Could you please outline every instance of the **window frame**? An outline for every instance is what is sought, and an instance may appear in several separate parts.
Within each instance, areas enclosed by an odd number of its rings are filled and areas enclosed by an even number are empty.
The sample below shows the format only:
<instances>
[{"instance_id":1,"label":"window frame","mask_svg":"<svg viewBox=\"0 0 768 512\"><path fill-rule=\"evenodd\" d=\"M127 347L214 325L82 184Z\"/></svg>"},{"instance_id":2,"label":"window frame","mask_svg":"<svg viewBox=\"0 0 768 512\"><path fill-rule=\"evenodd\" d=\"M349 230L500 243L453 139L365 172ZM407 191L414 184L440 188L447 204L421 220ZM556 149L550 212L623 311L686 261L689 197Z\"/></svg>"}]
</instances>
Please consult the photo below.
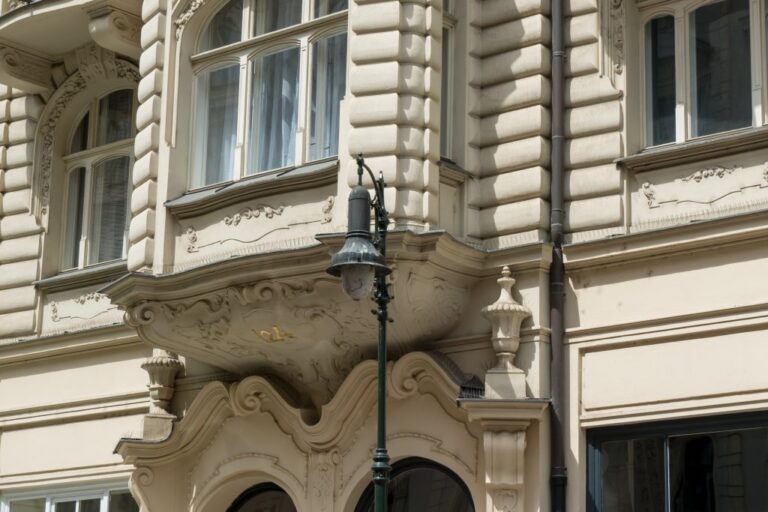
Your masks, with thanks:
<instances>
[{"instance_id":1,"label":"window frame","mask_svg":"<svg viewBox=\"0 0 768 512\"><path fill-rule=\"evenodd\" d=\"M751 124L740 128L702 135L694 135L694 95L692 79L693 65L691 16L697 9L706 5L716 3L721 0L677 0L677 1L640 7L638 40L639 39L640 83L644 85L644 90L639 99L642 123L641 130L642 148L646 149L672 146L703 138L755 128L767 123L768 101L768 92L765 86L768 76L768 64L762 64L766 53L766 34L768 22L765 18L767 1L749 1L750 61ZM651 135L653 118L650 114L649 96L651 89L648 55L651 46L647 32L648 24L654 19L672 15L674 21L675 87L675 139L670 142L654 145Z\"/></svg>"},{"instance_id":2,"label":"window frame","mask_svg":"<svg viewBox=\"0 0 768 512\"><path fill-rule=\"evenodd\" d=\"M61 271L74 271L111 262L123 260L127 257L129 226L131 215L130 195L132 190L131 173L135 161L134 144L136 133L135 117L138 101L136 88L128 87L115 87L92 99L75 119L74 127L66 138L66 154L62 157L64 178L63 187L68 191L64 195L61 207L63 224L62 235L59 244L59 267ZM91 198L95 167L109 160L122 157L128 157L128 176L126 204L126 224L123 234L122 254L120 258L101 262L89 262L91 230L90 220L93 214L93 206ZM131 131L129 137L102 145L94 147L98 126L101 100L116 92L130 89L132 96L132 110L130 122ZM68 228L68 211L71 199L69 195L69 182L71 174L80 168L85 168L82 204L82 214L80 239L73 243L79 246L77 261L70 267L66 263L70 239ZM78 129L85 116L88 116L86 149L73 153L69 153Z\"/></svg>"},{"instance_id":3,"label":"window frame","mask_svg":"<svg viewBox=\"0 0 768 512\"><path fill-rule=\"evenodd\" d=\"M587 431L586 506L587 512L601 512L602 484L600 477L601 458L600 453L600 446L603 442L643 439L658 437L664 437L664 481L665 511L668 512L670 507L669 496L669 438L686 435L693 435L736 430L746 430L760 428L768 428L768 411L737 413L714 416L666 420L647 423L641 423L595 428Z\"/></svg>"},{"instance_id":4,"label":"window frame","mask_svg":"<svg viewBox=\"0 0 768 512\"><path fill-rule=\"evenodd\" d=\"M113 483L111 484L97 484L85 485L52 491L39 490L35 491L8 492L0 498L0 512L10 512L11 502L38 499L45 499L45 512L54 512L56 503L94 499L100 499L100 512L109 512L109 497L111 493L120 492L126 492L131 493L127 483ZM76 508L80 508L78 503Z\"/></svg>"},{"instance_id":5,"label":"window frame","mask_svg":"<svg viewBox=\"0 0 768 512\"><path fill-rule=\"evenodd\" d=\"M348 9L314 18L314 11L317 0L302 0L301 21L297 24L255 36L251 35L254 29L256 0L244 0L240 41L209 50L199 51L209 23L225 6L228 1L219 2L203 22L193 41L194 49L190 58L192 81L192 107L188 132L190 171L187 182L187 190L201 190L252 176L279 172L309 163L310 143L311 101L313 84L309 83L314 63L312 45L317 41L346 33L349 43ZM299 50L298 107L293 164L269 170L248 172L251 110L250 102L253 85L252 70L253 60L296 46ZM198 79L206 73L227 67L239 64L236 132L234 154L234 170L220 182L205 183L205 155L199 155L198 142L200 134L196 129L201 113L200 103L204 98ZM347 45L345 72L348 78L349 45ZM317 158L310 161L319 161L325 158Z\"/></svg>"},{"instance_id":6,"label":"window frame","mask_svg":"<svg viewBox=\"0 0 768 512\"><path fill-rule=\"evenodd\" d=\"M441 72L442 79L441 84L441 108L440 137L440 157L444 159L455 160L453 138L454 134L453 130L454 114L452 106L456 88L454 84L455 74L456 38L458 19L454 12L453 2L449 0L443 0L442 45L447 46L442 53L442 57L446 55L451 62L446 73L445 58L442 59ZM446 44L445 35L449 36Z\"/></svg>"}]
</instances>

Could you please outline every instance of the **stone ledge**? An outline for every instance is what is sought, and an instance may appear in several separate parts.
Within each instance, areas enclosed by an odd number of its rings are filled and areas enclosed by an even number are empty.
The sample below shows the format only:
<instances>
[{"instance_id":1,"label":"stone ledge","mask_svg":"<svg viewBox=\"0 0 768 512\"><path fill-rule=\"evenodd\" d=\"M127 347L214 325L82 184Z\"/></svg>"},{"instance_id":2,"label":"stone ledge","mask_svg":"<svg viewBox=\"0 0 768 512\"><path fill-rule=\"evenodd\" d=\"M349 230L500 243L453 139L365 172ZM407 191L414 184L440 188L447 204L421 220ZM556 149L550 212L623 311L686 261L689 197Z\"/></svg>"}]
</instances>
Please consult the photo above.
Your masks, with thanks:
<instances>
[{"instance_id":1,"label":"stone ledge","mask_svg":"<svg viewBox=\"0 0 768 512\"><path fill-rule=\"evenodd\" d=\"M247 200L283 192L315 188L336 182L339 164L337 158L328 159L313 162L300 166L246 177L237 181L231 181L215 186L188 192L177 198L168 201L164 204L176 218L186 218L200 215Z\"/></svg>"},{"instance_id":2,"label":"stone ledge","mask_svg":"<svg viewBox=\"0 0 768 512\"><path fill-rule=\"evenodd\" d=\"M128 272L125 260L119 260L79 269L75 269L63 272L56 275L38 280L33 283L37 289L48 293L73 289L96 284L102 284L114 280Z\"/></svg>"},{"instance_id":3,"label":"stone ledge","mask_svg":"<svg viewBox=\"0 0 768 512\"><path fill-rule=\"evenodd\" d=\"M631 171L638 172L670 167L696 161L750 151L768 147L768 126L760 126L719 133L694 139L684 143L646 149L634 155L615 160L616 163Z\"/></svg>"}]
</instances>

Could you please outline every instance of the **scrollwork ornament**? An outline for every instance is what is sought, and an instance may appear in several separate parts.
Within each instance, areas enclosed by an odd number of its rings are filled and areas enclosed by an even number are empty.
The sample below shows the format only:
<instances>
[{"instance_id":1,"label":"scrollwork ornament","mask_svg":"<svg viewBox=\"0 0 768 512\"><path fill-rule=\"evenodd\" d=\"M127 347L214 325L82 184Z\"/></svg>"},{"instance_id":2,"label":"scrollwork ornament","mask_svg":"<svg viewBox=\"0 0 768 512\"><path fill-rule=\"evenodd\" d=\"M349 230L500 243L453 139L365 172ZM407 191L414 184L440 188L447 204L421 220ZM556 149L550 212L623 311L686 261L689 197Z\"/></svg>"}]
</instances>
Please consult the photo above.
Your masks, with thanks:
<instances>
[{"instance_id":1,"label":"scrollwork ornament","mask_svg":"<svg viewBox=\"0 0 768 512\"><path fill-rule=\"evenodd\" d=\"M151 302L143 302L136 306L131 307L126 310L124 314L124 320L126 324L132 327L138 327L150 324L156 320L158 312L159 305Z\"/></svg>"},{"instance_id":2,"label":"scrollwork ornament","mask_svg":"<svg viewBox=\"0 0 768 512\"><path fill-rule=\"evenodd\" d=\"M138 466L134 471L131 476L131 481L139 486L143 487L147 487L153 484L154 478L154 473L152 469L148 467L144 466Z\"/></svg>"},{"instance_id":3,"label":"scrollwork ornament","mask_svg":"<svg viewBox=\"0 0 768 512\"><path fill-rule=\"evenodd\" d=\"M513 489L498 489L491 492L495 512L517 512L518 496L518 492Z\"/></svg>"}]
</instances>

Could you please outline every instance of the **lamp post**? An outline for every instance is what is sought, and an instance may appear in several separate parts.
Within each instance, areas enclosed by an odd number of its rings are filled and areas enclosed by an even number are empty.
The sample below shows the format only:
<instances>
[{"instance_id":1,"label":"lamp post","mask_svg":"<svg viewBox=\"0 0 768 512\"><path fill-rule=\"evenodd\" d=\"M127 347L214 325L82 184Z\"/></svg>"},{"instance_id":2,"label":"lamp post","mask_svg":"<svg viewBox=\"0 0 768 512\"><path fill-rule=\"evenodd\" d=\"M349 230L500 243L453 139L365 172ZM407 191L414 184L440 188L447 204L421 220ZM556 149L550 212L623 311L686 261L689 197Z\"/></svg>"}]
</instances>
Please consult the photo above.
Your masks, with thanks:
<instances>
[{"instance_id":1,"label":"lamp post","mask_svg":"<svg viewBox=\"0 0 768 512\"><path fill-rule=\"evenodd\" d=\"M386 367L387 351L386 342L388 315L388 304L391 299L387 288L386 277L392 270L385 263L386 237L389 222L388 213L384 205L384 183L381 175L376 179L360 153L357 158L358 184L349 195L348 226L345 244L339 252L332 256L328 273L342 279L342 289L356 301L369 296L373 287L373 296L378 308L372 311L378 318L378 339L377 358L378 368L377 391L377 445L373 458L372 470L375 489L374 500L374 512L387 512L387 486L391 469L386 444ZM374 186L375 197L372 203L368 190L361 184L364 170L370 175ZM373 208L375 223L375 230L372 238L370 228L370 212Z\"/></svg>"}]
</instances>

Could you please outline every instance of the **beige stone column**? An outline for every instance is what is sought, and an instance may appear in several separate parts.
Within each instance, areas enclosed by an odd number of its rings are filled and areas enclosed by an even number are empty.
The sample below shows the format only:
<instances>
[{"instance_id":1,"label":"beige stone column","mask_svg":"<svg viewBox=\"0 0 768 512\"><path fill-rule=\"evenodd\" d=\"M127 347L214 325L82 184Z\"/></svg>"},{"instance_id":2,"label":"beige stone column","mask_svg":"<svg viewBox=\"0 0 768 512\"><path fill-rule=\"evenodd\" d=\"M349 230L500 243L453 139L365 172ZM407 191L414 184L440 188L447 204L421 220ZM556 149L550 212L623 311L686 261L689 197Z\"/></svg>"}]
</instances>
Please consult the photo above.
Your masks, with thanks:
<instances>
[{"instance_id":1,"label":"beige stone column","mask_svg":"<svg viewBox=\"0 0 768 512\"><path fill-rule=\"evenodd\" d=\"M396 226L417 229L428 229L437 223L439 178L437 164L439 157L440 79L442 22L441 0L352 0L349 11L351 68L349 74L351 98L349 104L349 117L352 128L349 137L349 154L363 153L369 166L377 173L381 171L387 184L386 203ZM356 168L351 160L346 172L349 184L353 186L357 179Z\"/></svg>"}]
</instances>

